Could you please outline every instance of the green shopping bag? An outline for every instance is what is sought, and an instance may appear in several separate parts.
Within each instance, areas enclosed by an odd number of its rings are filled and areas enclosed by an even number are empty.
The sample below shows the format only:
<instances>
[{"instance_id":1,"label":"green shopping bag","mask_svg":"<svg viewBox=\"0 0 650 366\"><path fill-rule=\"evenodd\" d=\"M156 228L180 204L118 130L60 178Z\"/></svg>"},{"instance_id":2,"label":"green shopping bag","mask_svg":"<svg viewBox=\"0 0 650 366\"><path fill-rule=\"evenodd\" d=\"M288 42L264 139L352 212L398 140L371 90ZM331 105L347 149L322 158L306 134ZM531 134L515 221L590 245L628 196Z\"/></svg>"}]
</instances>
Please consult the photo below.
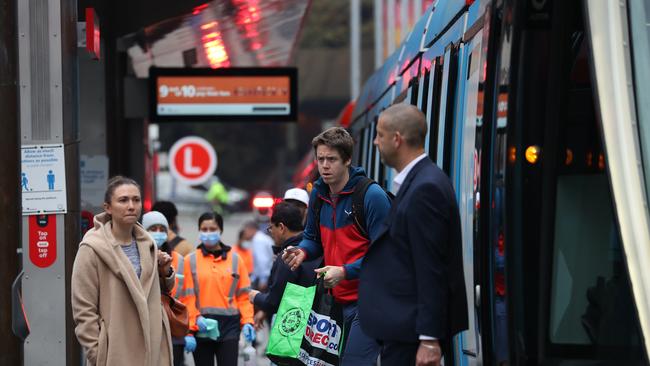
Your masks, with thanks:
<instances>
[{"instance_id":1,"label":"green shopping bag","mask_svg":"<svg viewBox=\"0 0 650 366\"><path fill-rule=\"evenodd\" d=\"M291 283L287 283L275 320L270 333L267 351L267 356L275 363L279 365L285 365L295 363L300 351L315 295L316 290L316 286L306 287L301 286Z\"/></svg>"}]
</instances>

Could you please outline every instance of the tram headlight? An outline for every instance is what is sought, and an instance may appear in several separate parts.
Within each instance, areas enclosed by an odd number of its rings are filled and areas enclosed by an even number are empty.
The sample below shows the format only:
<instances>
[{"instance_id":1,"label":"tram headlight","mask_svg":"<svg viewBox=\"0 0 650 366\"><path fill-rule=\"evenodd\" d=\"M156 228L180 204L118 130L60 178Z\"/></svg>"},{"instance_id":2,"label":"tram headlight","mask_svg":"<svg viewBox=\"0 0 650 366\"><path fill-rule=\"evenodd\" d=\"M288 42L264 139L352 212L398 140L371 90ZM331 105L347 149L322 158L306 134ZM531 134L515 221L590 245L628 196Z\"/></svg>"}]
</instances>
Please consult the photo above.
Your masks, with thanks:
<instances>
[{"instance_id":1,"label":"tram headlight","mask_svg":"<svg viewBox=\"0 0 650 366\"><path fill-rule=\"evenodd\" d=\"M568 166L572 164L573 160L573 152L571 149L567 148L566 150L565 165Z\"/></svg>"},{"instance_id":2,"label":"tram headlight","mask_svg":"<svg viewBox=\"0 0 650 366\"><path fill-rule=\"evenodd\" d=\"M517 151L516 147L512 146L508 148L508 159L509 163L514 164L516 161L516 157Z\"/></svg>"},{"instance_id":3,"label":"tram headlight","mask_svg":"<svg viewBox=\"0 0 650 366\"><path fill-rule=\"evenodd\" d=\"M533 146L530 146L526 149L525 154L526 159L529 163L534 164L538 162L541 153L541 149L537 146L535 145L531 145Z\"/></svg>"}]
</instances>

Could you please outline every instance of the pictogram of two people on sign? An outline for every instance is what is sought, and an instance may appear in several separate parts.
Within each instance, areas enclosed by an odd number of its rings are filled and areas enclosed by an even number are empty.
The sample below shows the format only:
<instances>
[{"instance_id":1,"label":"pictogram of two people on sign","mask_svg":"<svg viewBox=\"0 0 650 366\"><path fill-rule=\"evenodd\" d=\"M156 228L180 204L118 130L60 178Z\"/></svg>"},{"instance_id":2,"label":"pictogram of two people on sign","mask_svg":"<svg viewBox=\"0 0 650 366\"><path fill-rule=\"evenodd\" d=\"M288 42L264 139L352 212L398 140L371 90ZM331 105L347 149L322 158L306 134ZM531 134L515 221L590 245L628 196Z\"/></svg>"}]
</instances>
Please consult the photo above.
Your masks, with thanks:
<instances>
[{"instance_id":1,"label":"pictogram of two people on sign","mask_svg":"<svg viewBox=\"0 0 650 366\"><path fill-rule=\"evenodd\" d=\"M21 173L21 180L20 184L23 191L32 191L33 189L29 187L29 180L25 172ZM55 178L55 176L51 169L49 170L46 176L48 185L48 190L54 190Z\"/></svg>"}]
</instances>

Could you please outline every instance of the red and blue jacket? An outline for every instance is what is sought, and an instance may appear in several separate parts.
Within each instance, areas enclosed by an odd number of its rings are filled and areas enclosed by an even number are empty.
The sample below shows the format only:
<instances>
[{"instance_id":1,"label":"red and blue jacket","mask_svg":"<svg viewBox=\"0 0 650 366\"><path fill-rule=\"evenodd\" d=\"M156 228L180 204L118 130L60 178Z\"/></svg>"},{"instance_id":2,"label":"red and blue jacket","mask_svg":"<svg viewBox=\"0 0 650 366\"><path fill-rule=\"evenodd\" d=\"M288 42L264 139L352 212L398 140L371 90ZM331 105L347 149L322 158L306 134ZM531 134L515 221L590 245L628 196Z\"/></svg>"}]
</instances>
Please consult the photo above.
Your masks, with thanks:
<instances>
[{"instance_id":1,"label":"red and blue jacket","mask_svg":"<svg viewBox=\"0 0 650 366\"><path fill-rule=\"evenodd\" d=\"M322 255L326 266L343 266L345 271L345 278L333 290L333 294L336 300L341 303L349 303L357 301L358 295L358 279L362 261L367 251L371 241L376 239L390 211L390 200L382 188L376 184L370 184L364 198L364 206L367 232L370 238L364 237L354 223L352 212L352 195L355 185L359 179L366 176L365 171L361 167L351 168L349 172L350 178L334 202L331 197L329 187L320 177L314 184L310 197L310 202L306 226L299 247L307 253L307 260L316 258ZM318 232L315 228L316 223L314 205L317 199L323 201L320 213L320 237L317 237Z\"/></svg>"}]
</instances>

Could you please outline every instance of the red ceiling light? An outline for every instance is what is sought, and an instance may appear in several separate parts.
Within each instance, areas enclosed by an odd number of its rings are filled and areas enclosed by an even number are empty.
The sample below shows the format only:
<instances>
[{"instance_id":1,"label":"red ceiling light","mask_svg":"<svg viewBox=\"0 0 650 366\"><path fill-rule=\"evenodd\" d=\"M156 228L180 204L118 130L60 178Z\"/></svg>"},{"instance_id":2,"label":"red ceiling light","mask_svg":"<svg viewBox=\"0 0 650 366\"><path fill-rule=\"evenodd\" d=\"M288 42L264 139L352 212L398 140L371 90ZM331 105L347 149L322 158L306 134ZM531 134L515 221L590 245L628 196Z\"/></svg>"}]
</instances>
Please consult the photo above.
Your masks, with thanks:
<instances>
[{"instance_id":1,"label":"red ceiling light","mask_svg":"<svg viewBox=\"0 0 650 366\"><path fill-rule=\"evenodd\" d=\"M214 21L200 25L200 29L206 33L201 36L206 57L211 68L221 68L230 66L229 56L228 55L222 37L221 33L218 29L218 22Z\"/></svg>"},{"instance_id":2,"label":"red ceiling light","mask_svg":"<svg viewBox=\"0 0 650 366\"><path fill-rule=\"evenodd\" d=\"M206 3L195 7L192 14L195 15L199 14L201 11L205 10L208 6L208 4Z\"/></svg>"},{"instance_id":3,"label":"red ceiling light","mask_svg":"<svg viewBox=\"0 0 650 366\"><path fill-rule=\"evenodd\" d=\"M201 25L200 29L204 30L208 30L208 29L216 27L219 24L215 21L212 21L212 22Z\"/></svg>"}]
</instances>

